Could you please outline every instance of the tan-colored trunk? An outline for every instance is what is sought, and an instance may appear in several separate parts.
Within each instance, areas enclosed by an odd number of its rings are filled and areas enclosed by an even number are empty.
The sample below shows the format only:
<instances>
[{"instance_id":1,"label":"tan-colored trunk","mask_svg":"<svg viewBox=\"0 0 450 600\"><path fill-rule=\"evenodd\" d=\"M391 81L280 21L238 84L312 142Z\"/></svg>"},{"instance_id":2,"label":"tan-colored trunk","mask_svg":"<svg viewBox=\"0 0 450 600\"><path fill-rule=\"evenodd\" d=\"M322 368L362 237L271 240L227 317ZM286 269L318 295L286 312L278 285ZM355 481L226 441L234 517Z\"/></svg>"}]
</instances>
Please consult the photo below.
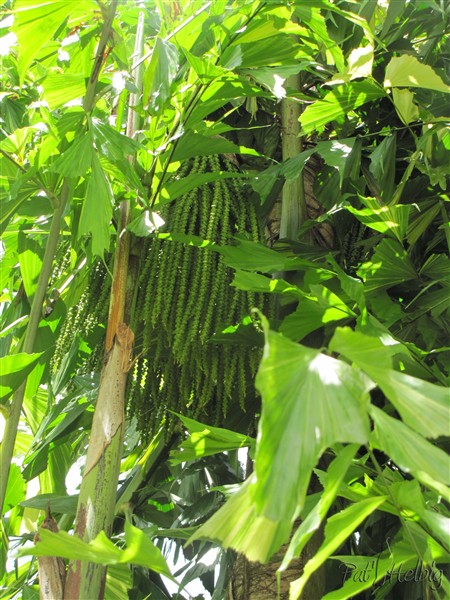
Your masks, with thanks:
<instances>
[{"instance_id":1,"label":"tan-colored trunk","mask_svg":"<svg viewBox=\"0 0 450 600\"><path fill-rule=\"evenodd\" d=\"M301 576L304 565L316 552L320 546L322 539L321 531L319 531L306 546L300 558L292 561L290 565L282 574L279 588L277 578L277 570L287 549L287 545L283 546L268 564L253 563L247 560L244 555L239 555L236 560L232 581L230 582L227 600L285 600L289 600L289 584ZM319 569L308 582L301 596L301 600L320 600L325 593L325 582L323 574L323 570Z\"/></svg>"}]
</instances>

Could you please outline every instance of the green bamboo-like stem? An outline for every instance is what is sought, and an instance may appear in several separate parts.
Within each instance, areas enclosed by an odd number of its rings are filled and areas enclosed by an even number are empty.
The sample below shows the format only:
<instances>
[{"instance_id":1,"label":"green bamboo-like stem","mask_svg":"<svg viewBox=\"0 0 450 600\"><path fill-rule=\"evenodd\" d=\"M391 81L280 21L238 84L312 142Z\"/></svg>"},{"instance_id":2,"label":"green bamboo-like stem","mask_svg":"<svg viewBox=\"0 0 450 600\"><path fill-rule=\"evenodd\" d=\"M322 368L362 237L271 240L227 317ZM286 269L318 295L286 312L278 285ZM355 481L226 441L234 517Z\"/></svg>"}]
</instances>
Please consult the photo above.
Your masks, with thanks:
<instances>
[{"instance_id":1,"label":"green bamboo-like stem","mask_svg":"<svg viewBox=\"0 0 450 600\"><path fill-rule=\"evenodd\" d=\"M61 191L60 198L51 197L55 208L45 249L42 267L37 284L36 292L31 306L29 319L22 348L23 352L29 353L33 352L44 303L61 226L61 221L71 194L72 183L69 179L65 179ZM26 387L26 380L16 391L13 397L8 418L6 422L4 435L0 452L0 507L3 514L3 509L10 466L14 450L15 443ZM110 37L112 24L118 0L114 0L109 6L102 30L92 73L87 86L83 107L86 112L91 112L95 104L95 92L98 79L104 59L104 54Z\"/></svg>"},{"instance_id":2,"label":"green bamboo-like stem","mask_svg":"<svg viewBox=\"0 0 450 600\"><path fill-rule=\"evenodd\" d=\"M47 290L56 248L58 241L62 217L71 192L69 183L66 181L63 185L59 204L54 211L43 259L42 269L39 275L37 285L30 312L29 319L23 342L22 351L29 354L33 353L34 346L42 314L42 310ZM12 400L8 417L6 421L4 435L0 452L0 505L2 512L5 498L10 465L12 459L19 422L26 388L26 381L24 381L14 394Z\"/></svg>"},{"instance_id":3,"label":"green bamboo-like stem","mask_svg":"<svg viewBox=\"0 0 450 600\"><path fill-rule=\"evenodd\" d=\"M306 218L306 207L303 182L303 175L301 172L296 179L285 183L282 192L282 201L280 231L280 238L284 238L295 239L302 225ZM282 99L281 108L282 136L282 156L284 161L296 156L303 151L302 139L300 135L301 128L299 120L301 113L301 106L299 102L289 98ZM300 75L294 75L287 79L286 84L286 88L300 91Z\"/></svg>"},{"instance_id":4,"label":"green bamboo-like stem","mask_svg":"<svg viewBox=\"0 0 450 600\"><path fill-rule=\"evenodd\" d=\"M75 527L75 533L88 543L102 531L110 536L113 522L122 453L125 418L125 391L127 375L129 369L134 336L130 328L124 323L127 292L127 277L130 252L130 235L126 230L130 217L130 206L128 201L122 201L120 208L120 217L106 338L105 355L83 477L80 490ZM69 568L64 593L65 600L83 600L89 598L103 599L107 569L103 566L85 561L71 561ZM139 15L134 55L135 61L133 66L134 82L138 90L142 87L142 63L137 69L135 66L144 49L144 12ZM132 138L139 125L139 115L129 108L126 135ZM128 107L137 105L139 98L132 94Z\"/></svg>"}]
</instances>

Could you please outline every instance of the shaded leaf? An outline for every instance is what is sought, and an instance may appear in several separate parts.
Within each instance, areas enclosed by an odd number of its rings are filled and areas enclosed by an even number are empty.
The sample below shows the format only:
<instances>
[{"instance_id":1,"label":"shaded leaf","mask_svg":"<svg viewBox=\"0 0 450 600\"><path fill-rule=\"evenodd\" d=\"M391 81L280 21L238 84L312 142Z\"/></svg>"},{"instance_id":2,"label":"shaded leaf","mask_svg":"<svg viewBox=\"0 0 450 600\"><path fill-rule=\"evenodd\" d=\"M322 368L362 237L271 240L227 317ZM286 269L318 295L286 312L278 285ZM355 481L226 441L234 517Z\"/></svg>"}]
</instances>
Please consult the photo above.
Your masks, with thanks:
<instances>
[{"instance_id":1,"label":"shaded leaf","mask_svg":"<svg viewBox=\"0 0 450 600\"><path fill-rule=\"evenodd\" d=\"M386 497L375 497L353 504L329 518L325 527L324 536L324 541L319 549L314 556L306 564L303 571L303 575L298 579L290 584L290 600L298 600L304 587L314 571L318 569L347 538L368 516L385 502Z\"/></svg>"},{"instance_id":2,"label":"shaded leaf","mask_svg":"<svg viewBox=\"0 0 450 600\"><path fill-rule=\"evenodd\" d=\"M189 432L189 437L181 442L178 450L172 450L170 454L172 464L177 464L192 460L196 460L202 457L211 455L254 445L255 440L242 434L225 429L202 424L194 420L177 413L175 413L181 420Z\"/></svg>"},{"instance_id":3,"label":"shaded leaf","mask_svg":"<svg viewBox=\"0 0 450 600\"><path fill-rule=\"evenodd\" d=\"M398 241L391 239L383 239L378 246L374 254L368 262L362 264L356 273L365 281L365 290L370 292L382 288L389 288L407 281L418 279L413 265L405 249Z\"/></svg>"}]
</instances>

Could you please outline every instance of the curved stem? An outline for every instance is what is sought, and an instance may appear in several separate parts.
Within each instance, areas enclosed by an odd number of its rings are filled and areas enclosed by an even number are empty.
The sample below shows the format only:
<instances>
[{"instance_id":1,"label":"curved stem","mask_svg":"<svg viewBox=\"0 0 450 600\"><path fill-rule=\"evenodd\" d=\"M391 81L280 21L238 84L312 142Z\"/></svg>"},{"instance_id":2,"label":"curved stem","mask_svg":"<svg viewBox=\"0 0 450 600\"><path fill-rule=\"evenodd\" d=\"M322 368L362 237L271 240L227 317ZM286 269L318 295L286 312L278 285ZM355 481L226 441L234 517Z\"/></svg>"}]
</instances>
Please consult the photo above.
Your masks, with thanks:
<instances>
[{"instance_id":1,"label":"curved stem","mask_svg":"<svg viewBox=\"0 0 450 600\"><path fill-rule=\"evenodd\" d=\"M32 304L23 346L23 351L27 353L33 352L35 342L41 317L56 248L58 242L62 218L71 194L72 181L66 177L63 183L59 198L52 197L55 208L43 260L42 269L39 275L36 292ZM4 436L0 452L0 506L2 513L5 499L10 466L13 455L17 431L21 413L26 387L26 381L16 390L11 404L9 416L6 422ZM86 112L90 112L95 104L95 92L96 86L103 62L105 50L109 39L118 0L114 0L110 4L107 17L104 22L92 73L88 83L83 105Z\"/></svg>"},{"instance_id":2,"label":"curved stem","mask_svg":"<svg viewBox=\"0 0 450 600\"><path fill-rule=\"evenodd\" d=\"M48 281L50 276L55 252L59 237L61 222L68 199L71 193L71 187L66 181L63 186L58 207L54 211L44 255L42 266L30 312L28 324L25 334L22 351L31 354L33 351L48 285ZM7 485L8 476L14 448L26 387L26 379L14 393L8 418L6 422L4 436L0 452L0 504L3 514L3 508Z\"/></svg>"}]
</instances>

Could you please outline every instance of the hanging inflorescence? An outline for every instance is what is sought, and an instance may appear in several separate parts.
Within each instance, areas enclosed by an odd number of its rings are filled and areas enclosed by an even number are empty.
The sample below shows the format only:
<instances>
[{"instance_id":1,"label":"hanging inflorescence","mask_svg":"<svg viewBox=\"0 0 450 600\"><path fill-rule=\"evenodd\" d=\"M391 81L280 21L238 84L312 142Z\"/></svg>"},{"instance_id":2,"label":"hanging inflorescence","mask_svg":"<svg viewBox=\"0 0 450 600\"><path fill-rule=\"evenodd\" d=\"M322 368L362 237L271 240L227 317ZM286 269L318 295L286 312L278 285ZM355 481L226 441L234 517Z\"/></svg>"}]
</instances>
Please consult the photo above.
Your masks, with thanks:
<instances>
[{"instance_id":1,"label":"hanging inflorescence","mask_svg":"<svg viewBox=\"0 0 450 600\"><path fill-rule=\"evenodd\" d=\"M155 236L144 243L132 329L136 333L135 352L138 356L130 374L127 393L130 414L136 416L140 431L150 435L164 420L169 431L174 417L170 410L219 424L230 405L244 409L246 396L254 393L253 381L261 353L260 348L239 344L214 343L214 335L228 325L236 325L250 315L253 307L263 308L263 295L239 290L232 286L233 271L226 266L220 254L208 249ZM261 229L252 203L243 196L242 185L236 178L224 178L200 186L178 198L163 209L162 214L165 224L160 231L194 236L222 245L227 244L234 235L245 232L254 241L261 240ZM77 331L85 337L99 324L106 322L111 281L104 265L99 261L91 272L89 283L77 306L70 308L58 342L53 363L57 369ZM222 156L208 156L186 162L175 175L177 179L196 173L237 171L231 161ZM92 349L91 359L84 364L89 370L101 363L102 345Z\"/></svg>"},{"instance_id":2,"label":"hanging inflorescence","mask_svg":"<svg viewBox=\"0 0 450 600\"><path fill-rule=\"evenodd\" d=\"M155 237L148 244L140 277L134 331L140 331L139 321L143 315L142 353L136 362L133 377L130 381L130 412L138 417L141 429L155 427L165 418L170 424L171 416L168 409L219 423L231 402L243 407L248 388L253 390L253 378L260 356L260 349L230 344L214 344L213 335L228 325L239 323L256 306L262 308L263 296L242 291L230 286L234 273L225 264L220 254L207 249ZM242 186L237 179L229 178L202 185L171 203L162 214L165 222L163 230L175 234L194 235L221 245L228 243L234 234L247 232L254 241L261 239L261 232L252 203L243 197ZM237 170L227 158L217 156L199 157L182 167L177 176L184 177L188 174Z\"/></svg>"}]
</instances>

